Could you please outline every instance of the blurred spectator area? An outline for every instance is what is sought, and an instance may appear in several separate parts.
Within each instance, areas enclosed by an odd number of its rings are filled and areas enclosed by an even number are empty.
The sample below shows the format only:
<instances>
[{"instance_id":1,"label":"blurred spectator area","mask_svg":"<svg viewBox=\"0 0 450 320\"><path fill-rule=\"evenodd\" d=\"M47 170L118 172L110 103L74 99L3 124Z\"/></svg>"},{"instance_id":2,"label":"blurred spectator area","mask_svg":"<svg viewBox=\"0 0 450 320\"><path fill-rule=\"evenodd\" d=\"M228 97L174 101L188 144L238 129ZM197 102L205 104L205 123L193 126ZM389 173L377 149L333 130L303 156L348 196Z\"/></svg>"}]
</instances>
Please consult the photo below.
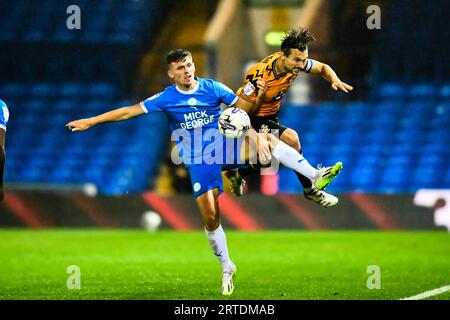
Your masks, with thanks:
<instances>
[{"instance_id":1,"label":"blurred spectator area","mask_svg":"<svg viewBox=\"0 0 450 320\"><path fill-rule=\"evenodd\" d=\"M0 22L0 73L8 76L8 81L85 81L89 80L112 81L123 86L129 83L137 66L140 52L151 45L152 40L158 32L160 23L164 19L167 7L171 1L140 0L136 1L120 0L93 1L83 0L62 0L58 1L48 0L5 0L0 2L0 11L2 15ZM81 30L68 30L66 23L71 14L65 12L70 5L78 5L81 13ZM7 81L4 77L1 81Z\"/></svg>"},{"instance_id":2,"label":"blurred spectator area","mask_svg":"<svg viewBox=\"0 0 450 320\"><path fill-rule=\"evenodd\" d=\"M94 183L101 194L123 194L145 190L153 186L168 139L166 120L161 114L154 114L129 121L95 127L86 132L72 133L65 128L65 124L72 120L88 117L120 107L137 103L147 97L143 95L131 96L137 66L141 53L152 45L152 39L159 33L159 26L171 1L140 0L136 1L120 0L93 1L81 0L34 0L0 1L0 75L0 96L8 104L11 115L8 126L7 143L6 183L13 185L24 184L47 184L58 185ZM81 11L81 30L69 30L65 24L70 14L65 12L70 5L78 5Z\"/></svg>"},{"instance_id":3,"label":"blurred spectator area","mask_svg":"<svg viewBox=\"0 0 450 320\"><path fill-rule=\"evenodd\" d=\"M152 187L169 138L166 120L163 114L157 113L147 115L128 121L100 125L83 132L71 133L65 126L69 121L96 115L120 106L130 105L137 102L121 99L118 88L109 83L39 83L31 85L27 83L12 83L1 85L0 90L11 110L11 116L8 124L7 143L7 157L5 179L7 183L36 184L40 183L57 185L94 183L101 194L123 194L142 191Z\"/></svg>"}]
</instances>

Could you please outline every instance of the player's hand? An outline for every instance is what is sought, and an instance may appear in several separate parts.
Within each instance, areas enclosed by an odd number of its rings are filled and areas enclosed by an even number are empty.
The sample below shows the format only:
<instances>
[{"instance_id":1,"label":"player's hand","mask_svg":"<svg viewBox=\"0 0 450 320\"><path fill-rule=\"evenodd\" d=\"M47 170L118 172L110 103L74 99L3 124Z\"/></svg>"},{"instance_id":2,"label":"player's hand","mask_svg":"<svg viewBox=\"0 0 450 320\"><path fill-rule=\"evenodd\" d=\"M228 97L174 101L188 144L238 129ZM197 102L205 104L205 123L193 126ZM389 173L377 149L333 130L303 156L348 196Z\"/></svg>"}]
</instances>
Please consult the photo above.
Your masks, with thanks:
<instances>
[{"instance_id":1,"label":"player's hand","mask_svg":"<svg viewBox=\"0 0 450 320\"><path fill-rule=\"evenodd\" d=\"M267 165L270 163L271 159L271 153L269 143L266 139L260 136L259 135L258 142L258 153L259 161L260 161L262 165Z\"/></svg>"},{"instance_id":2,"label":"player's hand","mask_svg":"<svg viewBox=\"0 0 450 320\"><path fill-rule=\"evenodd\" d=\"M73 132L78 131L83 131L90 128L93 124L92 123L89 119L79 119L81 120L76 120L68 123L67 125L66 123L66 127Z\"/></svg>"},{"instance_id":3,"label":"player's hand","mask_svg":"<svg viewBox=\"0 0 450 320\"><path fill-rule=\"evenodd\" d=\"M338 90L338 89L343 91L347 93L353 90L353 87L341 81L335 81L331 84L331 88L336 91Z\"/></svg>"},{"instance_id":4,"label":"player's hand","mask_svg":"<svg viewBox=\"0 0 450 320\"><path fill-rule=\"evenodd\" d=\"M257 81L258 95L259 97L264 96L268 89L268 87L267 83L264 79L260 78Z\"/></svg>"}]
</instances>

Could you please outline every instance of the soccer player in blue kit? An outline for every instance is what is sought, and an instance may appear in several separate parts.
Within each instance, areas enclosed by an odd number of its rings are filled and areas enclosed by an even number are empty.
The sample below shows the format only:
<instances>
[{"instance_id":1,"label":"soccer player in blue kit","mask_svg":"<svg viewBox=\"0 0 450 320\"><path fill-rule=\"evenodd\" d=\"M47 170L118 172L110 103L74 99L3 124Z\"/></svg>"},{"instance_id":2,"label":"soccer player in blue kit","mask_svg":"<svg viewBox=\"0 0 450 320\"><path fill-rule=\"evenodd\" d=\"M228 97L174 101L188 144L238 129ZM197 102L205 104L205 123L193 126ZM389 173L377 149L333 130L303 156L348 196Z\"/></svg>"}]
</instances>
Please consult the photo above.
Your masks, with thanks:
<instances>
[{"instance_id":1,"label":"soccer player in blue kit","mask_svg":"<svg viewBox=\"0 0 450 320\"><path fill-rule=\"evenodd\" d=\"M3 201L4 195L4 191L3 180L5 161L6 157L5 150L5 144L6 128L9 117L9 112L7 106L4 101L0 100L0 201Z\"/></svg>"},{"instance_id":2,"label":"soccer player in blue kit","mask_svg":"<svg viewBox=\"0 0 450 320\"><path fill-rule=\"evenodd\" d=\"M116 109L91 118L82 119L69 122L66 126L72 131L82 131L100 123L126 120L146 113L157 112L164 112L168 118L173 140L178 131L181 138L177 140L177 147L184 164L189 172L194 193L202 218L207 238L214 253L217 257L222 267L222 295L231 295L234 290L233 278L236 271L236 267L229 257L225 234L220 222L218 199L223 190L222 177L221 173L225 163L208 154L205 150L215 150L223 153L222 157L228 154L224 152L226 139L218 133L224 139L214 139L206 138L202 135L209 130L218 131L218 121L221 111L221 103L231 106L236 106L245 110L251 105L240 98L230 89L224 85L213 80L200 78L195 76L195 66L192 60L192 56L188 51L181 49L170 51L167 57L168 69L168 75L175 83L159 93L137 104ZM272 156L284 165L300 173L307 161L294 149L272 136L267 140L261 137L251 128L248 133L249 139L254 142L255 150L261 163L269 163ZM321 199L316 200L325 206L332 206L339 202L337 198L320 190ZM233 164L238 164L242 154L234 154Z\"/></svg>"}]
</instances>

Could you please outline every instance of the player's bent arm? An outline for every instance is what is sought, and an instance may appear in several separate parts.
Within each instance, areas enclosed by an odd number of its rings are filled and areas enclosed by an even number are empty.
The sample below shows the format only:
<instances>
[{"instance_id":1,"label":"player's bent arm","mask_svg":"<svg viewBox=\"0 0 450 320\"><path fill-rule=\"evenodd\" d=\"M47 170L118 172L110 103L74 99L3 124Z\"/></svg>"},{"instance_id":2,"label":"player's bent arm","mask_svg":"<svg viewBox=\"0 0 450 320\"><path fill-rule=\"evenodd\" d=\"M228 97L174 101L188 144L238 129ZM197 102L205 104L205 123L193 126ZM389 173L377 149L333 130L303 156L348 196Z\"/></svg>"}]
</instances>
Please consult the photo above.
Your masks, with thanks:
<instances>
[{"instance_id":1,"label":"player's bent arm","mask_svg":"<svg viewBox=\"0 0 450 320\"><path fill-rule=\"evenodd\" d=\"M238 99L234 105L233 106L233 107L237 107L244 110L247 114L251 114L252 109L254 104L247 101L246 101L240 97L238 97Z\"/></svg>"},{"instance_id":2,"label":"player's bent arm","mask_svg":"<svg viewBox=\"0 0 450 320\"><path fill-rule=\"evenodd\" d=\"M5 150L5 130L2 128L0 128L0 202L3 200L4 196L3 178L6 155Z\"/></svg>"},{"instance_id":3,"label":"player's bent arm","mask_svg":"<svg viewBox=\"0 0 450 320\"><path fill-rule=\"evenodd\" d=\"M309 73L314 74L319 74L326 80L331 83L331 86L333 90L337 90L339 89L345 92L347 92L353 90L353 87L341 81L333 69L328 65L324 63L314 60L313 66L309 72Z\"/></svg>"},{"instance_id":4,"label":"player's bent arm","mask_svg":"<svg viewBox=\"0 0 450 320\"><path fill-rule=\"evenodd\" d=\"M264 96L268 89L267 83L264 79L260 78L257 81L257 88L258 90L254 101L250 102L245 100L240 97L238 101L235 105L247 112L247 114L252 115L256 115L259 111L260 108L263 103L264 99Z\"/></svg>"},{"instance_id":5,"label":"player's bent arm","mask_svg":"<svg viewBox=\"0 0 450 320\"><path fill-rule=\"evenodd\" d=\"M109 122L113 122L127 120L134 117L141 115L145 113L143 109L140 104L135 104L135 105L123 107L89 118L77 120L70 122L65 125L72 131L82 131L88 129L93 126L102 123Z\"/></svg>"},{"instance_id":6,"label":"player's bent arm","mask_svg":"<svg viewBox=\"0 0 450 320\"><path fill-rule=\"evenodd\" d=\"M258 113L261 106L264 100L264 94L258 94L253 102L250 102L240 98L241 102L239 107L245 111L246 111L247 114L251 115L255 115Z\"/></svg>"}]
</instances>

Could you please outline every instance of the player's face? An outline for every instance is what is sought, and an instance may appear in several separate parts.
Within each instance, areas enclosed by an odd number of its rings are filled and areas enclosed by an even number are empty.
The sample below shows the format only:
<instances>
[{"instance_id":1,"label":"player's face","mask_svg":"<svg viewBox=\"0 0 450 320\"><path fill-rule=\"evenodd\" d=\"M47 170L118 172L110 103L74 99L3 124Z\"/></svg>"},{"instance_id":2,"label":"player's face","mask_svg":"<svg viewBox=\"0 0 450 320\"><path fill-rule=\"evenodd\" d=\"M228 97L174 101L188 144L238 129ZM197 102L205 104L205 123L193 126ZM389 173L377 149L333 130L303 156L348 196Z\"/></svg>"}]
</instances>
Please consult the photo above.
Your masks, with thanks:
<instances>
[{"instance_id":1,"label":"player's face","mask_svg":"<svg viewBox=\"0 0 450 320\"><path fill-rule=\"evenodd\" d=\"M168 74L170 78L174 80L176 84L182 87L189 88L196 82L195 77L194 79L195 73L195 66L193 62L191 57L186 57L184 60L176 62L172 62L169 66Z\"/></svg>"},{"instance_id":2,"label":"player's face","mask_svg":"<svg viewBox=\"0 0 450 320\"><path fill-rule=\"evenodd\" d=\"M297 74L303 69L306 67L306 63L308 58L308 49L304 50L306 51L301 51L297 49L290 49L290 55L286 57L285 55L285 63L284 61L286 71L296 75Z\"/></svg>"}]
</instances>

